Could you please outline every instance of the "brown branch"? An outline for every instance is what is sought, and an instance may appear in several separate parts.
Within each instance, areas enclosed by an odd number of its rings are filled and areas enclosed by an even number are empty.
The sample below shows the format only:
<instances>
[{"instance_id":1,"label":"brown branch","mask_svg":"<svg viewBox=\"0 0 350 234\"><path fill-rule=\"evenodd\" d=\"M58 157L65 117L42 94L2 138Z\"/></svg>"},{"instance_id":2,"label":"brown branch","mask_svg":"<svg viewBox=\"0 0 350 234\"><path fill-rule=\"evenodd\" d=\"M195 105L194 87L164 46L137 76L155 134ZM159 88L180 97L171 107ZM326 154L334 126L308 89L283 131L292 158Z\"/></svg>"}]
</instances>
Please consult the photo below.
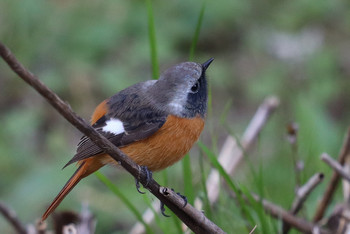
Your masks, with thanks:
<instances>
[{"instance_id":1,"label":"brown branch","mask_svg":"<svg viewBox=\"0 0 350 234\"><path fill-rule=\"evenodd\" d=\"M350 174L348 174L346 170L344 170L342 166L335 160L331 158L328 154L324 153L321 156L321 160L322 160L326 163L335 171L343 178L350 182Z\"/></svg>"},{"instance_id":2,"label":"brown branch","mask_svg":"<svg viewBox=\"0 0 350 234\"><path fill-rule=\"evenodd\" d=\"M14 210L13 210L8 207L2 202L0 202L0 212L7 220L12 226L16 231L18 233L22 234L26 234L27 232L26 228L21 222L18 218Z\"/></svg>"},{"instance_id":3,"label":"brown branch","mask_svg":"<svg viewBox=\"0 0 350 234\"><path fill-rule=\"evenodd\" d=\"M337 172L333 172L332 178L331 179L328 185L326 192L325 192L321 201L319 204L314 217L313 220L315 222L321 220L324 214L327 207L331 200L337 186L340 180L340 176ZM344 164L346 157L349 157L350 151L350 128L349 128L346 135L338 160L338 161L340 165L344 165Z\"/></svg>"},{"instance_id":4,"label":"brown branch","mask_svg":"<svg viewBox=\"0 0 350 234\"><path fill-rule=\"evenodd\" d=\"M90 139L106 153L108 154L122 166L131 174L140 181L141 184L153 194L179 217L190 229L196 233L224 233L221 229L208 219L199 211L194 208L189 204L186 207L186 213L183 208L183 201L179 196L173 197L164 196L160 191L160 186L154 179L148 180L147 173L143 170L118 148L109 141L83 120L83 119L73 112L69 105L64 102L35 76L24 67L15 57L9 49L0 42L0 56L4 59L14 72L38 92L68 121ZM191 209L191 213L187 212Z\"/></svg>"},{"instance_id":5,"label":"brown branch","mask_svg":"<svg viewBox=\"0 0 350 234\"><path fill-rule=\"evenodd\" d=\"M290 211L291 214L295 215L298 213L308 196L312 191L319 183L323 181L324 175L321 173L317 173L311 177L304 185L297 190L295 199L294 199L291 210ZM287 233L290 229L290 225L283 223L283 233Z\"/></svg>"},{"instance_id":6,"label":"brown branch","mask_svg":"<svg viewBox=\"0 0 350 234\"><path fill-rule=\"evenodd\" d=\"M309 179L303 186L298 189L296 198L295 199L293 203L292 207L290 211L293 214L297 214L300 209L301 209L302 205L312 191L319 183L323 181L324 175L321 173L317 173Z\"/></svg>"}]
</instances>

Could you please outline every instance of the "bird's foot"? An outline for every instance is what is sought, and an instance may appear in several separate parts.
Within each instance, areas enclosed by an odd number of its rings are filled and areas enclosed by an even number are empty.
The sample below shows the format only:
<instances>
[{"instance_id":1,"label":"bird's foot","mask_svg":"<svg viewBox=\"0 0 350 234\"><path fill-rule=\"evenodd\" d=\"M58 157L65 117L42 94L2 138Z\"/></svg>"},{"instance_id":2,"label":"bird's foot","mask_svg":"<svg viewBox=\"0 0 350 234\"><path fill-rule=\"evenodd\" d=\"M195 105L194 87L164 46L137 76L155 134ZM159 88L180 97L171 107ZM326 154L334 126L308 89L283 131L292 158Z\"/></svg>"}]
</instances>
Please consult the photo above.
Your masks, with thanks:
<instances>
[{"instance_id":1,"label":"bird's foot","mask_svg":"<svg viewBox=\"0 0 350 234\"><path fill-rule=\"evenodd\" d=\"M142 192L140 189L141 186L140 185L141 176L144 175L141 173L145 173L146 177L146 181L145 182L144 187L148 187L147 186L151 180L152 178L152 172L146 167L148 166L139 166L139 174L138 178L135 178L135 182L137 191L142 194L145 194L145 192Z\"/></svg>"},{"instance_id":2,"label":"bird's foot","mask_svg":"<svg viewBox=\"0 0 350 234\"><path fill-rule=\"evenodd\" d=\"M160 208L162 215L166 217L170 217L169 215L165 214L165 204L162 202L160 202ZM184 202L183 208L187 205L188 201L186 196L182 195L181 194L177 192L176 194L182 198ZM167 192L168 194L167 189L169 188L164 188L163 192L166 196ZM174 193L174 189L171 188L171 189Z\"/></svg>"}]
</instances>

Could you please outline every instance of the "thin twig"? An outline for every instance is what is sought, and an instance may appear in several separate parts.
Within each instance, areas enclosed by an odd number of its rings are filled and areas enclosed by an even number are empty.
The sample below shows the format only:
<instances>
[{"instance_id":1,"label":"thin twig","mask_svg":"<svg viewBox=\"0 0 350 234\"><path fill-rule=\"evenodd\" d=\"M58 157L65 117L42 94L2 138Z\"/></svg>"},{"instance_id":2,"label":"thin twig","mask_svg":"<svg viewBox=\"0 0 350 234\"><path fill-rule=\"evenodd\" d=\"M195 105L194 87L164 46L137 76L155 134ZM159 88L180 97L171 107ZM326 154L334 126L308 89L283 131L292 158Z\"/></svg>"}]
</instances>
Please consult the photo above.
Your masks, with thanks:
<instances>
[{"instance_id":1,"label":"thin twig","mask_svg":"<svg viewBox=\"0 0 350 234\"><path fill-rule=\"evenodd\" d=\"M298 133L299 127L297 123L293 122L292 122L287 125L287 139L290 144L291 148L291 156L292 158L295 175L295 191L297 191L301 185L301 178L300 173L303 168L303 167L300 166L301 162L299 161L298 152L298 140L297 142L298 137Z\"/></svg>"},{"instance_id":2,"label":"thin twig","mask_svg":"<svg viewBox=\"0 0 350 234\"><path fill-rule=\"evenodd\" d=\"M323 196L321 201L319 204L314 217L313 220L315 222L321 220L324 214L327 207L331 200L340 179L339 175L337 172L333 172L333 174L326 191ZM340 154L338 161L340 165L344 165L345 160L346 158L350 153L350 128L349 128L346 135Z\"/></svg>"},{"instance_id":3,"label":"thin twig","mask_svg":"<svg viewBox=\"0 0 350 234\"><path fill-rule=\"evenodd\" d=\"M345 169L335 160L331 158L328 154L324 153L321 156L321 160L322 160L326 163L333 169L343 178L350 182L350 173L349 175Z\"/></svg>"},{"instance_id":4,"label":"thin twig","mask_svg":"<svg viewBox=\"0 0 350 234\"><path fill-rule=\"evenodd\" d=\"M293 202L292 207L289 212L294 215L298 213L307 197L318 184L323 181L324 175L321 173L317 173L311 177L304 185L297 190L296 196ZM283 223L283 233L287 233L290 229L290 225Z\"/></svg>"},{"instance_id":5,"label":"thin twig","mask_svg":"<svg viewBox=\"0 0 350 234\"><path fill-rule=\"evenodd\" d=\"M221 151L218 158L219 161L226 171L227 173L232 174L234 170L242 160L245 152L249 149L259 134L269 118L274 111L279 105L279 99L273 96L265 99L258 109L245 131L243 135L241 144L243 148L242 150L239 144L237 144L236 139L229 135L226 139L224 143ZM212 169L208 177L206 184L207 189L208 193L208 197L211 204L215 203L218 197L219 193L220 177L219 173L216 169ZM154 212L149 208L144 212L143 217L146 223L150 223L153 222L154 216ZM129 233L135 234L144 233L145 229L142 223L138 222L134 226ZM201 201L197 198L195 202L197 210L201 205ZM155 205L153 202L152 204L153 208Z\"/></svg>"},{"instance_id":6,"label":"thin twig","mask_svg":"<svg viewBox=\"0 0 350 234\"><path fill-rule=\"evenodd\" d=\"M323 181L324 175L323 173L317 173L309 179L303 186L299 188L296 195L297 195L293 203L292 207L290 211L293 214L297 214L304 202L312 191L319 183Z\"/></svg>"},{"instance_id":7,"label":"thin twig","mask_svg":"<svg viewBox=\"0 0 350 234\"><path fill-rule=\"evenodd\" d=\"M251 231L250 230L249 234L253 234L253 233L257 227L257 225L255 225Z\"/></svg>"},{"instance_id":8,"label":"thin twig","mask_svg":"<svg viewBox=\"0 0 350 234\"><path fill-rule=\"evenodd\" d=\"M27 232L26 228L19 219L16 214L15 211L8 207L2 202L0 200L0 212L8 221L16 231L17 233L22 234L26 234Z\"/></svg>"},{"instance_id":9,"label":"thin twig","mask_svg":"<svg viewBox=\"0 0 350 234\"><path fill-rule=\"evenodd\" d=\"M10 50L1 43L0 44L0 56L4 59L14 72L18 74L21 78L34 88L38 92L65 118L74 126L93 141L98 146L106 153L108 154L122 166L131 174L140 181L140 183L159 199L170 209L194 232L211 233L223 233L223 231L215 224L205 217L203 213L197 210L188 204L186 207L186 212L183 209L183 200L179 196L171 198L163 195L160 191L160 185L153 179L149 179L146 172L143 170L118 148L104 137L100 134L80 117L72 111L69 105L64 102L35 76L24 67L15 57ZM191 213L187 212L190 209Z\"/></svg>"}]
</instances>

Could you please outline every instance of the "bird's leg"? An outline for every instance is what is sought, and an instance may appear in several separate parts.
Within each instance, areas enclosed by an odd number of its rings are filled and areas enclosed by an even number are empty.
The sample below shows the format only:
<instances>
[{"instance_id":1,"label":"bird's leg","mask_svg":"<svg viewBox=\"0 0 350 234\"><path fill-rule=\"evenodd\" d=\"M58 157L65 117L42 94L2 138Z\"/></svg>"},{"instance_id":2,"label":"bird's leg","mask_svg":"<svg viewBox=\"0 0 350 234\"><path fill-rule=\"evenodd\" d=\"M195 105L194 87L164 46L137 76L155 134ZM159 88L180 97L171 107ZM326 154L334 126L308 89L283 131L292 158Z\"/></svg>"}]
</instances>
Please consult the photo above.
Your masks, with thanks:
<instances>
[{"instance_id":1,"label":"bird's leg","mask_svg":"<svg viewBox=\"0 0 350 234\"><path fill-rule=\"evenodd\" d=\"M140 185L141 175L144 175L141 173L145 173L146 175L146 179L144 187L147 187L148 184L152 178L152 172L146 167L148 166L139 166L139 173L138 178L135 178L135 182L137 191L142 194L145 194L145 192L140 191L140 187L141 187Z\"/></svg>"},{"instance_id":2,"label":"bird's leg","mask_svg":"<svg viewBox=\"0 0 350 234\"><path fill-rule=\"evenodd\" d=\"M169 215L165 214L165 204L162 202L160 202L160 208L162 215L166 217L170 217ZM179 194L181 193L175 193L183 199L184 203L183 208L187 205L188 201L186 196ZM164 188L163 192L166 196L167 192L167 188ZM171 189L174 193L174 189L172 188Z\"/></svg>"}]
</instances>

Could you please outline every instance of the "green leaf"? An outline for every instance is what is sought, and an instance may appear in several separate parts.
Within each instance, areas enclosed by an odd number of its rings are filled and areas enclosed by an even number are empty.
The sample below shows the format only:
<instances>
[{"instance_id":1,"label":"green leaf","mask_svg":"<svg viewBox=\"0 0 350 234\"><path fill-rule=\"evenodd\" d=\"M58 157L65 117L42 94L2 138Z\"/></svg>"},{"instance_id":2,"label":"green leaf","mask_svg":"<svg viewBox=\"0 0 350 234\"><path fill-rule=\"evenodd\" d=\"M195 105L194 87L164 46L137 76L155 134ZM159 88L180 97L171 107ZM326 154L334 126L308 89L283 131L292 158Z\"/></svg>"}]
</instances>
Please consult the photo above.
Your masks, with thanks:
<instances>
[{"instance_id":1,"label":"green leaf","mask_svg":"<svg viewBox=\"0 0 350 234\"><path fill-rule=\"evenodd\" d=\"M214 153L201 142L200 141L197 143L199 147L208 157L213 166L217 169L219 173L224 179L228 185L231 190L235 193L236 197L236 198L241 209L242 216L248 220L252 226L253 227L256 223L250 210L247 206L246 203L241 194L241 191L237 186L231 179L224 169L218 161ZM249 228L248 231L250 231Z\"/></svg>"}]
</instances>

